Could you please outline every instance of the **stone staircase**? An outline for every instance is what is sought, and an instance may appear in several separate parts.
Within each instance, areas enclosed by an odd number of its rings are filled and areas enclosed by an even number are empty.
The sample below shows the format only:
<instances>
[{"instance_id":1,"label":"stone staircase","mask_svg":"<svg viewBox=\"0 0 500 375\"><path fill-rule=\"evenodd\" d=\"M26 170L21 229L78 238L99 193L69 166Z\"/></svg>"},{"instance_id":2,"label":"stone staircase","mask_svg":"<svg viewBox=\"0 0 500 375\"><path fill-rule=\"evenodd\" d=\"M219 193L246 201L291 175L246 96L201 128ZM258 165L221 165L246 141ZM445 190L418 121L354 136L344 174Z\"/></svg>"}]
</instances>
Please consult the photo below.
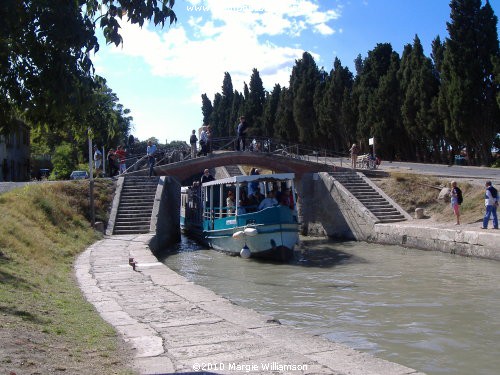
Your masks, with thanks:
<instances>
[{"instance_id":1,"label":"stone staircase","mask_svg":"<svg viewBox=\"0 0 500 375\"><path fill-rule=\"evenodd\" d=\"M226 165L228 166L224 166L229 177L237 176L242 175L240 168L236 165Z\"/></svg>"},{"instance_id":2,"label":"stone staircase","mask_svg":"<svg viewBox=\"0 0 500 375\"><path fill-rule=\"evenodd\" d=\"M150 178L145 176L127 176L124 181L120 197L120 201L113 230L113 234L135 234L148 233L150 230L151 216L159 178L155 177Z\"/></svg>"},{"instance_id":3,"label":"stone staircase","mask_svg":"<svg viewBox=\"0 0 500 375\"><path fill-rule=\"evenodd\" d=\"M390 203L387 199L355 172L347 171L343 172L335 172L330 174L339 182L362 204L378 219L383 223L404 221L408 219L399 211L401 210Z\"/></svg>"}]
</instances>

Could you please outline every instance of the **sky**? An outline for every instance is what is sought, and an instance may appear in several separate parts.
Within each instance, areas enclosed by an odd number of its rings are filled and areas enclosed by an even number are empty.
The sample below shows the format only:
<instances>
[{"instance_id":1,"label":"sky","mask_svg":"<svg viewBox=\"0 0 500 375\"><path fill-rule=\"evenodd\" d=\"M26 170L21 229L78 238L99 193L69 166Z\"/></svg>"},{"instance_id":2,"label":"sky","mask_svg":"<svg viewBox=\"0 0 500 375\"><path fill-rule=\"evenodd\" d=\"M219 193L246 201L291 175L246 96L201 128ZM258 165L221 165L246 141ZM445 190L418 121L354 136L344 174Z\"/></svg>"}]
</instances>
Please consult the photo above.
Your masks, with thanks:
<instances>
[{"instance_id":1,"label":"sky","mask_svg":"<svg viewBox=\"0 0 500 375\"><path fill-rule=\"evenodd\" d=\"M354 60L359 54L364 58L379 43L389 43L400 56L406 44L412 44L416 34L420 38L426 56L430 56L432 40L439 35L443 42L448 35L446 25L450 15L449 0L176 0L173 8L178 18L177 23L162 28L151 23L144 24L143 28L121 21L121 33L124 40L121 46L107 45L99 34L100 49L92 58L97 74L105 78L109 87L117 94L120 103L131 111L133 127L131 134L142 141L154 136L161 143L176 141L188 141L192 130L202 126L201 95L206 94L213 103L214 93L221 92L224 73L229 71L235 91L243 92L244 82L249 83L253 67L258 70L266 90L271 91L276 83L288 87L292 68L305 50L313 56L318 67L330 72L336 57L355 74ZM491 4L496 15L500 15L499 0L492 0Z\"/></svg>"}]
</instances>

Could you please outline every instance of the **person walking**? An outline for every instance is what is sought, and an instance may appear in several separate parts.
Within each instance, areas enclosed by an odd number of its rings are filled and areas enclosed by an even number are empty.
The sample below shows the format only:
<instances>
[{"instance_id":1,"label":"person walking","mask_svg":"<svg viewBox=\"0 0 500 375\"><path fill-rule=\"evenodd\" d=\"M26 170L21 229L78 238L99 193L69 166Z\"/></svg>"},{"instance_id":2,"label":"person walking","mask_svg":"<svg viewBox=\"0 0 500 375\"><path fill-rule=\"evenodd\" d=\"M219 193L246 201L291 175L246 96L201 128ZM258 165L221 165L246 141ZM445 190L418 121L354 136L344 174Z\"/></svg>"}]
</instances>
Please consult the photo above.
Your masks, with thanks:
<instances>
[{"instance_id":1,"label":"person walking","mask_svg":"<svg viewBox=\"0 0 500 375\"><path fill-rule=\"evenodd\" d=\"M155 144L154 145L150 139L148 142L147 150L147 154L149 170L149 177L152 177L154 172L155 160L155 155L157 148Z\"/></svg>"},{"instance_id":2,"label":"person walking","mask_svg":"<svg viewBox=\"0 0 500 375\"><path fill-rule=\"evenodd\" d=\"M196 131L192 129L192 133L190 137L191 153L191 159L193 159L196 157L197 149L197 145L198 139L196 135Z\"/></svg>"},{"instance_id":3,"label":"person walking","mask_svg":"<svg viewBox=\"0 0 500 375\"><path fill-rule=\"evenodd\" d=\"M245 151L246 133L247 127L248 129L248 124L244 116L240 116L240 122L237 127L237 138L236 151Z\"/></svg>"},{"instance_id":4,"label":"person walking","mask_svg":"<svg viewBox=\"0 0 500 375\"><path fill-rule=\"evenodd\" d=\"M94 157L95 176L97 177L100 175L102 167L102 154L97 145L94 145L94 153L93 157Z\"/></svg>"},{"instance_id":5,"label":"person walking","mask_svg":"<svg viewBox=\"0 0 500 375\"><path fill-rule=\"evenodd\" d=\"M487 229L490 216L493 216L493 228L498 230L498 225L497 208L499 204L499 200L498 193L497 189L493 187L491 181L486 181L485 186L485 205L486 211L484 216L483 221L482 229Z\"/></svg>"},{"instance_id":6,"label":"person walking","mask_svg":"<svg viewBox=\"0 0 500 375\"><path fill-rule=\"evenodd\" d=\"M462 202L462 194L461 190L457 185L456 181L452 181L451 184L450 198L451 200L451 206L456 218L456 225L460 225L460 206Z\"/></svg>"},{"instance_id":7,"label":"person walking","mask_svg":"<svg viewBox=\"0 0 500 375\"><path fill-rule=\"evenodd\" d=\"M107 157L109 172L109 176L112 177L116 175L118 171L118 169L115 152L112 148L108 152Z\"/></svg>"},{"instance_id":8,"label":"person walking","mask_svg":"<svg viewBox=\"0 0 500 375\"><path fill-rule=\"evenodd\" d=\"M116 156L118 160L119 170L119 174L122 174L126 172L126 152L124 148L120 145L118 147L117 145L117 150L115 152L115 156Z\"/></svg>"},{"instance_id":9,"label":"person walking","mask_svg":"<svg viewBox=\"0 0 500 375\"><path fill-rule=\"evenodd\" d=\"M359 153L359 148L356 143L353 143L350 149L349 150L351 157L351 165L352 169L356 169L357 158Z\"/></svg>"}]
</instances>

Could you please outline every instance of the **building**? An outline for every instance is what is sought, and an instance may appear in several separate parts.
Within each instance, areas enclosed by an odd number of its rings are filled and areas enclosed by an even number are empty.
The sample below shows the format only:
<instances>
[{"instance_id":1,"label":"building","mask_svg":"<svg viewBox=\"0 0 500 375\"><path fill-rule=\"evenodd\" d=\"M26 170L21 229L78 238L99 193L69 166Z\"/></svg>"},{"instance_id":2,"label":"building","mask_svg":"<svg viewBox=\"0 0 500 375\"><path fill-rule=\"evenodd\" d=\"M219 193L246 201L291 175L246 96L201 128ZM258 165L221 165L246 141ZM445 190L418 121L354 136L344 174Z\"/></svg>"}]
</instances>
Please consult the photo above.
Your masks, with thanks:
<instances>
[{"instance_id":1,"label":"building","mask_svg":"<svg viewBox=\"0 0 500 375\"><path fill-rule=\"evenodd\" d=\"M18 120L16 127L9 133L0 135L0 181L30 181L30 149L29 128L23 123Z\"/></svg>"}]
</instances>

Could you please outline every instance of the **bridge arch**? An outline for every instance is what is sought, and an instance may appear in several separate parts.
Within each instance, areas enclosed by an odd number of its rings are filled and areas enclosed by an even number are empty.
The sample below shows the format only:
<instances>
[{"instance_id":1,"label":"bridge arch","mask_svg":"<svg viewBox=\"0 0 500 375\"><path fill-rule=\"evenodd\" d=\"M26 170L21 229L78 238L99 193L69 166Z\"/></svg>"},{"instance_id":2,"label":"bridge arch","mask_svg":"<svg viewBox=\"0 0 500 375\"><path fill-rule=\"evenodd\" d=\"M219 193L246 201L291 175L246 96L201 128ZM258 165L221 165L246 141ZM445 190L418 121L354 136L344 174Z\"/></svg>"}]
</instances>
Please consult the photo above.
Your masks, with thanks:
<instances>
[{"instance_id":1,"label":"bridge arch","mask_svg":"<svg viewBox=\"0 0 500 375\"><path fill-rule=\"evenodd\" d=\"M208 156L191 159L155 167L155 173L160 176L169 176L174 177L180 182L184 181L197 174L199 174L206 168L212 168L230 165L248 165L271 170L278 172L288 172L295 173L299 180L304 173L325 172L336 170L334 165L315 162L268 153L257 152L230 151L209 154Z\"/></svg>"}]
</instances>

